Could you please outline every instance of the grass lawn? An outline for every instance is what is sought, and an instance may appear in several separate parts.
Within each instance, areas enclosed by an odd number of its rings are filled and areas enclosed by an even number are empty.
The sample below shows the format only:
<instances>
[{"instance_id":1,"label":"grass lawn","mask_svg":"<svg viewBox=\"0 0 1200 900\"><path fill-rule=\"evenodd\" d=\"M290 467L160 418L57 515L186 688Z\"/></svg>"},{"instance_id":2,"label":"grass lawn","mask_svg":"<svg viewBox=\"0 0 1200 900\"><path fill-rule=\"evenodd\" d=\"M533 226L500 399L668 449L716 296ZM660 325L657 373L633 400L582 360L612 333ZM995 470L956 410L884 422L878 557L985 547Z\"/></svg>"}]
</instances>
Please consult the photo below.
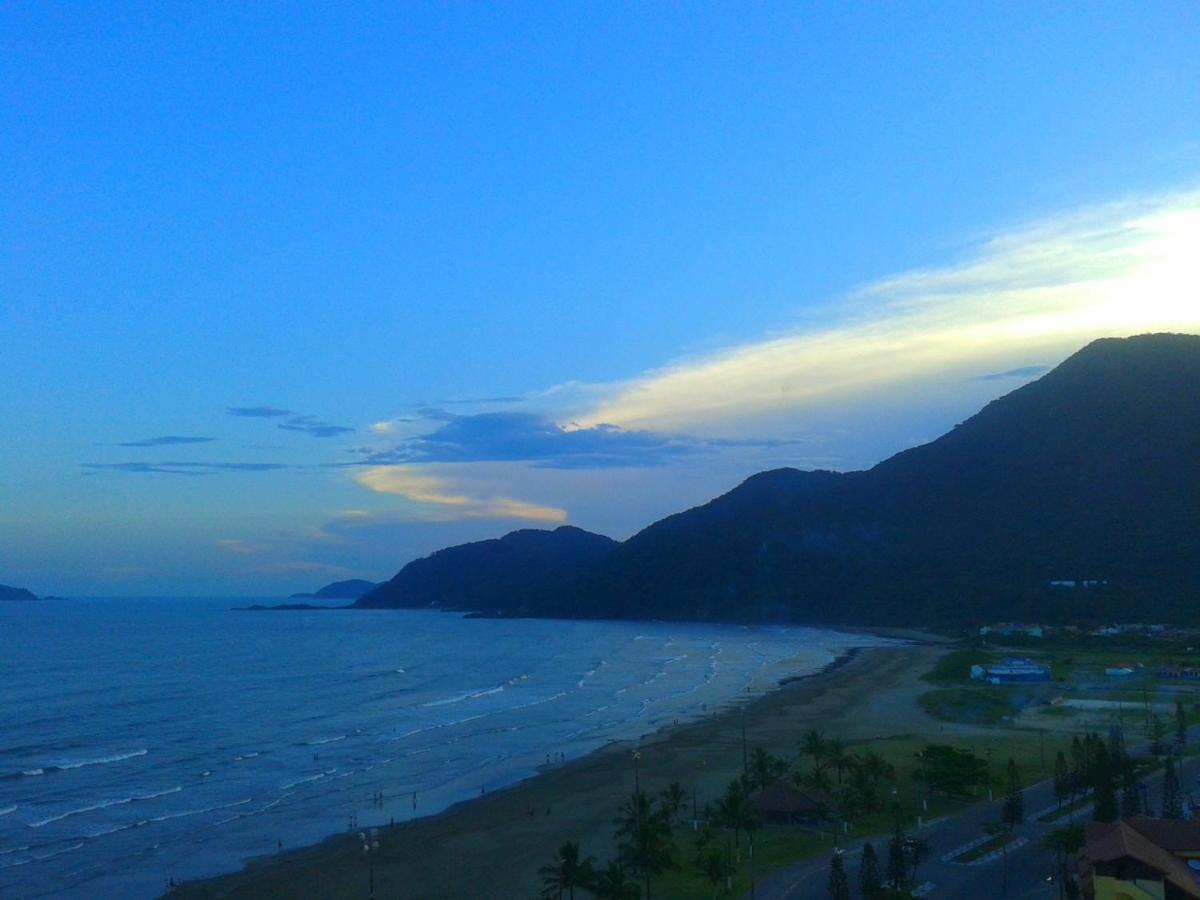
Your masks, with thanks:
<instances>
[{"instance_id":1,"label":"grass lawn","mask_svg":"<svg viewBox=\"0 0 1200 900\"><path fill-rule=\"evenodd\" d=\"M971 724L996 724L1016 713L1015 694L1005 689L980 690L968 688L953 687L932 690L919 695L918 701L923 709L931 716L942 721Z\"/></svg>"},{"instance_id":2,"label":"grass lawn","mask_svg":"<svg viewBox=\"0 0 1200 900\"><path fill-rule=\"evenodd\" d=\"M694 900L706 897L744 896L750 891L751 863L745 834L740 834L740 861L734 864L732 895L726 892L724 878L715 887L699 870L695 862L702 853L717 852L727 859L732 842L732 832L714 831L712 841L701 850L698 836L688 828L677 832L679 872L670 872L651 882L654 897L670 900ZM757 881L773 870L830 849L830 842L809 832L790 828L764 828L755 832L753 865Z\"/></svg>"}]
</instances>

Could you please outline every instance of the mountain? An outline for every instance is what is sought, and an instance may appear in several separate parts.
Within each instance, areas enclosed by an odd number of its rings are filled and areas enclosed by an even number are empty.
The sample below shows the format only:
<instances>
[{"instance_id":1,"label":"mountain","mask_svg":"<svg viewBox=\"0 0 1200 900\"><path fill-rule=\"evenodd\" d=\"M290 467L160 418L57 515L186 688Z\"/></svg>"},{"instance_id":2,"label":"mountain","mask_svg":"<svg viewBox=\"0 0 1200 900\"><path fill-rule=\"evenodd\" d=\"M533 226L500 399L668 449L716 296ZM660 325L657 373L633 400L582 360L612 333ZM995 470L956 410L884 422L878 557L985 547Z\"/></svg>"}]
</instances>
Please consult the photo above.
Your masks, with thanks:
<instances>
[{"instance_id":1,"label":"mountain","mask_svg":"<svg viewBox=\"0 0 1200 900\"><path fill-rule=\"evenodd\" d=\"M843 473L782 469L760 473L707 504L660 520L618 546L599 538L589 553L548 567L539 556L517 551L525 531L494 541L451 548L407 566L394 580L361 600L362 605L422 605L534 615L852 624L950 625L982 620L1157 619L1200 623L1195 601L1200 592L1200 336L1162 334L1094 341L1041 378L1005 395L930 444L902 452L865 471ZM1095 582L1077 589L1054 586L1054 582Z\"/></svg>"},{"instance_id":2,"label":"mountain","mask_svg":"<svg viewBox=\"0 0 1200 900\"><path fill-rule=\"evenodd\" d=\"M530 613L543 608L549 597L555 596L572 573L586 569L611 552L617 543L608 538L567 525L550 531L534 529L515 530L501 538L470 543L444 549L408 564L394 577L359 599L353 606L364 608L397 607L424 607L517 614Z\"/></svg>"},{"instance_id":3,"label":"mountain","mask_svg":"<svg viewBox=\"0 0 1200 900\"><path fill-rule=\"evenodd\" d=\"M35 601L39 599L37 596L27 589L8 586L4 585L0 585L0 602L7 601Z\"/></svg>"},{"instance_id":4,"label":"mountain","mask_svg":"<svg viewBox=\"0 0 1200 900\"><path fill-rule=\"evenodd\" d=\"M299 593L291 595L289 599L307 598L324 599L349 599L356 600L376 587L376 583L360 579L351 579L327 584L314 593Z\"/></svg>"},{"instance_id":5,"label":"mountain","mask_svg":"<svg viewBox=\"0 0 1200 900\"><path fill-rule=\"evenodd\" d=\"M980 413L929 444L903 452L862 473L803 472L787 469L761 473L704 506L659 521L627 541L573 589L575 600L611 616L929 624L991 617L1043 619L1123 610L1122 619L1187 615L1200 581L1200 337L1178 334L1095 341L1040 379L988 404ZM1053 580L1098 580L1087 596L1049 587Z\"/></svg>"}]
</instances>

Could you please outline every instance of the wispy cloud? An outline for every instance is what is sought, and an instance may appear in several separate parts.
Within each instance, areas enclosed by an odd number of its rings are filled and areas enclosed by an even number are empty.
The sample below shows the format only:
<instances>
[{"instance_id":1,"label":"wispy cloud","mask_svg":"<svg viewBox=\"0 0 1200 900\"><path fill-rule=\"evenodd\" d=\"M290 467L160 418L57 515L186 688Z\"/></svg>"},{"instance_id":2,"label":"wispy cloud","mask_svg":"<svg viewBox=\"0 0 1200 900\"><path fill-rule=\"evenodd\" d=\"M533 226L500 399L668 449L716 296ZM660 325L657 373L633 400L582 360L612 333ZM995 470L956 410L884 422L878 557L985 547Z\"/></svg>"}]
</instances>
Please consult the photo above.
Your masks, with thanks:
<instances>
[{"instance_id":1,"label":"wispy cloud","mask_svg":"<svg viewBox=\"0 0 1200 900\"><path fill-rule=\"evenodd\" d=\"M346 426L332 424L313 415L300 413L287 409L268 406L257 406L253 407L235 407L227 408L228 414L239 417L267 419L285 419L276 425L277 429L306 433L313 437L324 438L333 437L344 434L353 433L356 429Z\"/></svg>"},{"instance_id":2,"label":"wispy cloud","mask_svg":"<svg viewBox=\"0 0 1200 900\"><path fill-rule=\"evenodd\" d=\"M616 468L632 466L658 466L679 458L737 445L780 446L784 441L715 441L643 430L629 430L602 424L586 427L563 427L544 415L524 412L501 412L459 416L436 410L425 410L427 417L445 423L431 432L404 440L391 449L369 451L366 461L373 465L385 465L419 463L525 461L543 467L566 468Z\"/></svg>"},{"instance_id":3,"label":"wispy cloud","mask_svg":"<svg viewBox=\"0 0 1200 900\"><path fill-rule=\"evenodd\" d=\"M128 447L151 447L208 443L216 439L210 437L167 435L132 441L116 443L115 446Z\"/></svg>"},{"instance_id":4,"label":"wispy cloud","mask_svg":"<svg viewBox=\"0 0 1200 900\"><path fill-rule=\"evenodd\" d=\"M958 264L906 273L870 284L853 294L836 313L837 324L775 337L681 362L610 387L608 395L578 420L582 428L612 422L624 427L663 430L705 429L735 420L784 412L937 377L962 377L982 365L1004 366L1035 353L1050 360L1099 337L1171 330L1193 330L1200 325L1196 288L1200 281L1200 191L1191 190L1096 207L1035 223L985 240Z\"/></svg>"},{"instance_id":5,"label":"wispy cloud","mask_svg":"<svg viewBox=\"0 0 1200 900\"><path fill-rule=\"evenodd\" d=\"M420 512L424 517L437 520L470 519L518 519L545 522L564 522L567 518L565 510L502 496L480 496L470 492L447 477L425 473L412 466L394 465L382 465L372 467L356 475L354 480L372 491L401 497L423 508Z\"/></svg>"},{"instance_id":6,"label":"wispy cloud","mask_svg":"<svg viewBox=\"0 0 1200 900\"><path fill-rule=\"evenodd\" d=\"M98 471L105 470L139 474L156 473L197 476L219 471L260 472L284 470L298 467L287 464L270 462L206 462L172 461L153 462L136 461L112 463L81 463L81 467L87 470Z\"/></svg>"},{"instance_id":7,"label":"wispy cloud","mask_svg":"<svg viewBox=\"0 0 1200 900\"><path fill-rule=\"evenodd\" d=\"M306 433L314 437L324 438L337 436L343 434L353 433L356 429L345 426L334 425L310 415L296 415L277 425L279 429Z\"/></svg>"},{"instance_id":8,"label":"wispy cloud","mask_svg":"<svg viewBox=\"0 0 1200 900\"><path fill-rule=\"evenodd\" d=\"M276 418L293 415L291 410L267 406L257 406L253 407L231 407L226 410L231 415L239 417L260 418Z\"/></svg>"},{"instance_id":9,"label":"wispy cloud","mask_svg":"<svg viewBox=\"0 0 1200 900\"><path fill-rule=\"evenodd\" d=\"M1044 365L1035 365L1015 368L1006 371L981 375L974 377L978 381L994 381L1015 378L1019 379L1036 377L1048 371L1051 367Z\"/></svg>"}]
</instances>

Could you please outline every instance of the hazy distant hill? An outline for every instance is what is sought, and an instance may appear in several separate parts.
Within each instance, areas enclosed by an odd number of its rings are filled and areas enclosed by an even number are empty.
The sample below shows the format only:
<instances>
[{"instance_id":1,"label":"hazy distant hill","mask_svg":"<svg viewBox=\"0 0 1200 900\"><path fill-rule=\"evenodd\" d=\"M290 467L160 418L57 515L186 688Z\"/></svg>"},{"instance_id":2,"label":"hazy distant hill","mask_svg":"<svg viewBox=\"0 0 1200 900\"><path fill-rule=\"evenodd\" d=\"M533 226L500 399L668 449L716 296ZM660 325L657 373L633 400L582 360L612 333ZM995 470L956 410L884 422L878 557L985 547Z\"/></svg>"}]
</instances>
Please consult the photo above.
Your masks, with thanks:
<instances>
[{"instance_id":1,"label":"hazy distant hill","mask_svg":"<svg viewBox=\"0 0 1200 900\"><path fill-rule=\"evenodd\" d=\"M542 608L572 573L590 566L609 553L616 543L609 538L569 526L563 526L551 531L530 529L515 531L501 538L471 543L444 549L408 564L393 578L358 600L355 607L435 607L447 609L523 613Z\"/></svg>"},{"instance_id":2,"label":"hazy distant hill","mask_svg":"<svg viewBox=\"0 0 1200 900\"><path fill-rule=\"evenodd\" d=\"M291 595L289 599L305 598L326 599L357 599L376 587L376 583L361 579L352 579L336 582L326 585L314 593L299 593Z\"/></svg>"},{"instance_id":3,"label":"hazy distant hill","mask_svg":"<svg viewBox=\"0 0 1200 900\"><path fill-rule=\"evenodd\" d=\"M705 505L662 519L618 546L600 537L575 559L555 555L553 568L522 548L522 531L497 541L451 548L409 565L391 582L365 598L362 605L415 605L499 609L516 614L763 621L937 624L992 618L1051 620L1058 618L1199 619L1200 590L1200 336L1149 335L1094 342L1039 379L987 405L981 412L929 444L903 452L864 472L836 473L782 469L760 473ZM1050 586L1052 580L1103 581L1089 590Z\"/></svg>"},{"instance_id":4,"label":"hazy distant hill","mask_svg":"<svg viewBox=\"0 0 1200 900\"><path fill-rule=\"evenodd\" d=\"M0 601L34 601L39 599L37 596L27 589L8 586L4 585L0 585Z\"/></svg>"}]
</instances>

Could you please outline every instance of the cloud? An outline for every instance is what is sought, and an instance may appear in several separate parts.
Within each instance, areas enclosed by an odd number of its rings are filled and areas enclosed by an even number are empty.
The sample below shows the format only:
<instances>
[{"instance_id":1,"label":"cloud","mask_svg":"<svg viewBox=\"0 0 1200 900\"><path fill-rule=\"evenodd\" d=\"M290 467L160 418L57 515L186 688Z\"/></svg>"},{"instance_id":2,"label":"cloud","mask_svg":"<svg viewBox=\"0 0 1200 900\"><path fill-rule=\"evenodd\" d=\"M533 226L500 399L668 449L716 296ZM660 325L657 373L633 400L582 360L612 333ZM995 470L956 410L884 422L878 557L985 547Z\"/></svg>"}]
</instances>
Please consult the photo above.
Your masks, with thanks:
<instances>
[{"instance_id":1,"label":"cloud","mask_svg":"<svg viewBox=\"0 0 1200 900\"><path fill-rule=\"evenodd\" d=\"M165 461L159 462L82 463L81 468L95 471L102 470L120 471L130 473L159 473L196 476L221 471L260 472L281 470L302 467L279 463L257 462L200 462Z\"/></svg>"},{"instance_id":2,"label":"cloud","mask_svg":"<svg viewBox=\"0 0 1200 900\"><path fill-rule=\"evenodd\" d=\"M324 438L355 432L355 428L330 424L310 415L296 415L277 425L278 429L303 432L315 437Z\"/></svg>"},{"instance_id":3,"label":"cloud","mask_svg":"<svg viewBox=\"0 0 1200 900\"><path fill-rule=\"evenodd\" d=\"M237 407L227 408L227 412L231 415L239 417L262 418L275 418L293 415L291 410L284 409L266 406L259 406L255 407Z\"/></svg>"},{"instance_id":4,"label":"cloud","mask_svg":"<svg viewBox=\"0 0 1200 900\"><path fill-rule=\"evenodd\" d=\"M982 364L1000 369L1034 353L1058 359L1092 339L1154 331L1190 331L1200 326L1196 289L1200 274L1200 191L1191 190L1104 205L1038 222L980 242L957 264L905 273L864 286L828 315L825 326L800 330L670 365L609 388L577 422L585 429L609 422L631 429L719 431L738 421L783 415L818 406L830 407L867 394L899 390L948 377L961 378Z\"/></svg>"},{"instance_id":5,"label":"cloud","mask_svg":"<svg viewBox=\"0 0 1200 900\"><path fill-rule=\"evenodd\" d=\"M134 441L118 443L114 446L129 447L152 447L172 445L182 445L213 442L215 438L207 437L165 435Z\"/></svg>"},{"instance_id":6,"label":"cloud","mask_svg":"<svg viewBox=\"0 0 1200 900\"><path fill-rule=\"evenodd\" d=\"M533 462L542 467L567 468L614 468L632 466L656 466L686 456L734 446L780 446L785 441L713 441L641 430L625 430L612 425L600 424L589 427L565 427L542 415L524 412L502 412L457 416L438 410L426 410L427 417L444 423L431 433L407 439L388 451L371 451L365 462L374 465L386 465L420 463L522 461Z\"/></svg>"},{"instance_id":7,"label":"cloud","mask_svg":"<svg viewBox=\"0 0 1200 900\"><path fill-rule=\"evenodd\" d=\"M567 519L565 510L502 496L474 496L448 478L419 471L413 466L391 465L379 465L370 468L356 475L355 480L361 485L375 492L398 496L425 508L427 517L439 520L470 519L516 519L562 523Z\"/></svg>"},{"instance_id":8,"label":"cloud","mask_svg":"<svg viewBox=\"0 0 1200 900\"><path fill-rule=\"evenodd\" d=\"M981 381L989 381L1002 380L1010 378L1030 378L1043 374L1048 371L1052 367L1044 365L1033 365L1011 369L1007 371L976 376L974 380Z\"/></svg>"}]
</instances>

